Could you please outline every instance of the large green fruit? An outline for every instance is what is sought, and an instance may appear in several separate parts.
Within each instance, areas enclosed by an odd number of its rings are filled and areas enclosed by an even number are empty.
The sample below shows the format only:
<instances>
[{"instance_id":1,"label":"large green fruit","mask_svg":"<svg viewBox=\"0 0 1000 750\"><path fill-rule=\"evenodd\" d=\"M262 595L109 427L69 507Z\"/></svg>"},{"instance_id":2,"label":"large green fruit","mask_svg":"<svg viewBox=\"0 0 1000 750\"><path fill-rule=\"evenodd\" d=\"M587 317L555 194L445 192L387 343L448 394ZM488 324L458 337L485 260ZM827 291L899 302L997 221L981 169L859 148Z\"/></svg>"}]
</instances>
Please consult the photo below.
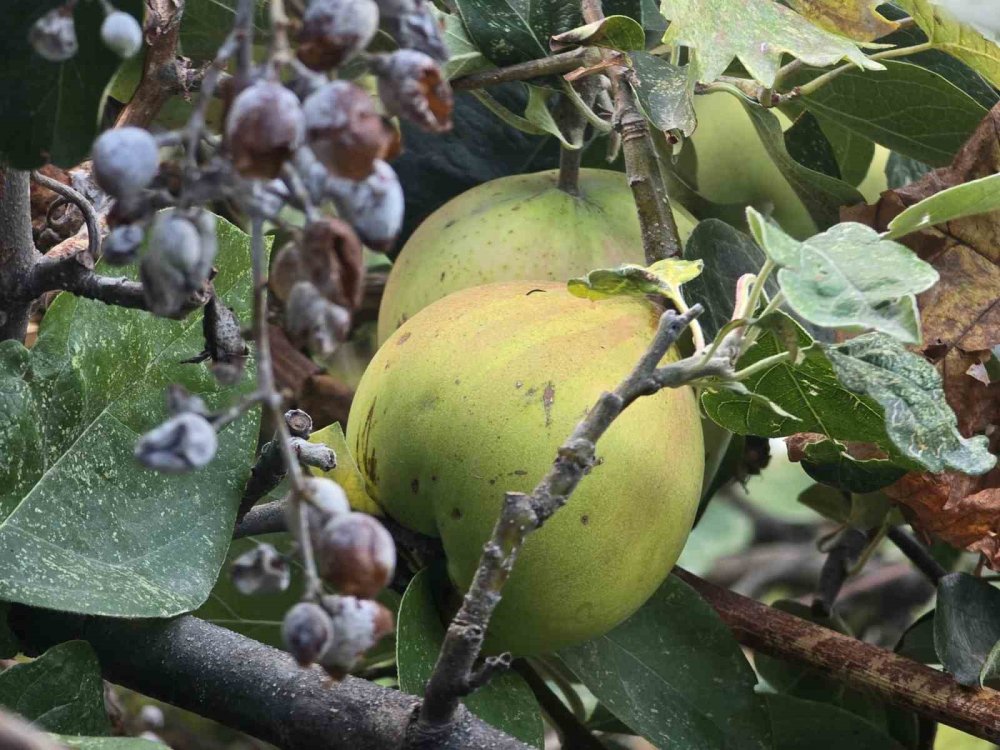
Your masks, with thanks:
<instances>
[{"instance_id":1,"label":"large green fruit","mask_svg":"<svg viewBox=\"0 0 1000 750\"><path fill-rule=\"evenodd\" d=\"M467 587L498 514L505 491L531 491L551 465L558 447L603 391L612 388L635 365L653 337L658 315L647 301L625 297L596 302L571 296L562 284L547 282L505 282L460 291L434 303L406 322L377 352L358 387L348 422L347 437L372 496L393 518L416 531L442 537L451 579L461 588ZM488 647L524 655L549 651L605 633L635 611L659 586L678 557L692 525L701 487L704 461L701 424L694 394L686 387L639 399L616 421L597 445L599 462L562 510L527 540L492 623Z\"/></svg>"},{"instance_id":2,"label":"large green fruit","mask_svg":"<svg viewBox=\"0 0 1000 750\"><path fill-rule=\"evenodd\" d=\"M402 249L389 276L379 313L378 338L382 343L403 322L430 303L460 289L494 282L522 279L564 281L597 268L613 267L626 262L643 263L644 255L637 215L631 192L623 174L606 170L582 169L579 182L580 196L573 196L557 187L558 171L504 177L478 186L447 202L420 225ZM682 239L688 238L696 222L684 208L677 206L674 213Z\"/></svg>"}]
</instances>

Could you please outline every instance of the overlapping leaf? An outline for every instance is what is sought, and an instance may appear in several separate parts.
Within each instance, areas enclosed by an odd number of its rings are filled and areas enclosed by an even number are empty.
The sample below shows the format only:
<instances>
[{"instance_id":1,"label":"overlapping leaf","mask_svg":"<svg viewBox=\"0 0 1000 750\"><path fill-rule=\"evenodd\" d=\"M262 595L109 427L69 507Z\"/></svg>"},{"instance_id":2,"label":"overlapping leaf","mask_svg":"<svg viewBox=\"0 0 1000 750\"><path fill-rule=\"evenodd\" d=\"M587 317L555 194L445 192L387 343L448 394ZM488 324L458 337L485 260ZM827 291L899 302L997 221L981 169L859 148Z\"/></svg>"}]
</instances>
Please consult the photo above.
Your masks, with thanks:
<instances>
[{"instance_id":1,"label":"overlapping leaf","mask_svg":"<svg viewBox=\"0 0 1000 750\"><path fill-rule=\"evenodd\" d=\"M975 688L1000 677L995 651L1000 639L1000 591L985 580L963 573L952 573L942 578L938 584L937 607L934 613L934 646L941 664L961 684Z\"/></svg>"},{"instance_id":2,"label":"overlapping leaf","mask_svg":"<svg viewBox=\"0 0 1000 750\"><path fill-rule=\"evenodd\" d=\"M957 58L981 74L995 86L1000 86L1000 45L986 38L972 26L962 23L953 15L931 0L898 0L897 4L907 10L927 36L933 46Z\"/></svg>"},{"instance_id":3,"label":"overlapping leaf","mask_svg":"<svg viewBox=\"0 0 1000 750\"><path fill-rule=\"evenodd\" d=\"M624 264L616 268L593 270L583 277L571 279L568 283L568 290L576 296L588 299L597 300L619 295L643 296L649 294L660 295L676 303L684 303L680 287L700 275L703 268L703 261L668 258L646 267L635 264Z\"/></svg>"},{"instance_id":4,"label":"overlapping leaf","mask_svg":"<svg viewBox=\"0 0 1000 750\"><path fill-rule=\"evenodd\" d=\"M654 127L662 131L678 130L688 136L693 133L697 122L693 102L693 95L686 70L652 55L642 52L636 52L630 55L634 74L630 79L642 111Z\"/></svg>"},{"instance_id":5,"label":"overlapping leaf","mask_svg":"<svg viewBox=\"0 0 1000 750\"><path fill-rule=\"evenodd\" d=\"M832 32L860 41L871 41L892 33L899 25L881 15L877 9L882 4L881 0L864 0L860 2L856 0L790 0L789 5L800 14L807 18L817 25Z\"/></svg>"},{"instance_id":6,"label":"overlapping leaf","mask_svg":"<svg viewBox=\"0 0 1000 750\"><path fill-rule=\"evenodd\" d=\"M771 86L780 67L782 55L787 53L811 65L825 67L845 59L863 68L878 70L883 66L871 60L850 40L817 27L801 16L772 0L662 0L662 12L671 23L663 39L664 43L685 45L692 50L692 74L697 81L710 82L722 75L733 60L738 59L753 78L765 86Z\"/></svg>"},{"instance_id":7,"label":"overlapping leaf","mask_svg":"<svg viewBox=\"0 0 1000 750\"><path fill-rule=\"evenodd\" d=\"M906 209L891 221L888 226L890 238L896 238L934 226L970 216L1000 210L1000 172L943 190Z\"/></svg>"},{"instance_id":8,"label":"overlapping leaf","mask_svg":"<svg viewBox=\"0 0 1000 750\"><path fill-rule=\"evenodd\" d=\"M35 347L29 351L13 340L0 343L0 491L0 599L77 612L128 617L166 617L196 608L208 596L229 544L234 516L252 459L260 412L255 409L221 431L216 459L202 471L170 476L139 468L132 453L136 438L165 418L164 388L178 382L204 398L211 408L221 408L253 388L252 364L239 387L220 389L205 366L179 363L204 348L200 314L178 322L63 294L48 309ZM219 220L216 291L242 320L248 320L251 289L248 236L232 225Z\"/></svg>"},{"instance_id":9,"label":"overlapping leaf","mask_svg":"<svg viewBox=\"0 0 1000 750\"><path fill-rule=\"evenodd\" d=\"M622 51L643 50L645 45L645 35L641 25L633 19L623 15L609 15L602 19L553 36L550 41L551 50L558 52L574 46L598 46Z\"/></svg>"}]
</instances>

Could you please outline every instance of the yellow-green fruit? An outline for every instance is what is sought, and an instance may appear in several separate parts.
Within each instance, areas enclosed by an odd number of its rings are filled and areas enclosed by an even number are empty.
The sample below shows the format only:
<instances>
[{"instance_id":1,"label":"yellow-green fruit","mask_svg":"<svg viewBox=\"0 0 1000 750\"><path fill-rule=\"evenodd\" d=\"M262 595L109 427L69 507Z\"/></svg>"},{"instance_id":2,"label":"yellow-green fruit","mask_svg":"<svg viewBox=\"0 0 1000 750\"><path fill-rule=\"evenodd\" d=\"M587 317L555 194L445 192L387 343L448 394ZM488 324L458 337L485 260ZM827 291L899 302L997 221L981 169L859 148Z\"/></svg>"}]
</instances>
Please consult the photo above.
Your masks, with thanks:
<instances>
[{"instance_id":1,"label":"yellow-green fruit","mask_svg":"<svg viewBox=\"0 0 1000 750\"><path fill-rule=\"evenodd\" d=\"M564 285L550 282L503 282L460 291L434 303L410 319L383 344L363 376L349 415L347 437L372 496L393 518L416 531L441 537L453 582L467 588L507 491L530 492L550 467L561 444L603 391L611 389L637 362L653 337L658 315L645 299L617 298L597 302L570 296ZM600 635L624 620L656 590L674 564L690 530L701 490L704 459L701 422L693 393L686 387L639 399L614 423L597 445L598 463L563 508L526 541L491 625L488 647L521 655L547 652Z\"/></svg>"},{"instance_id":2,"label":"yellow-green fruit","mask_svg":"<svg viewBox=\"0 0 1000 750\"><path fill-rule=\"evenodd\" d=\"M695 105L699 124L691 138L697 159L696 188L709 201L725 204L751 205L774 218L785 230L797 237L808 237L815 233L815 225L804 204L768 154L743 106L736 97L723 92L696 97ZM781 125L788 124L785 118Z\"/></svg>"},{"instance_id":3,"label":"yellow-green fruit","mask_svg":"<svg viewBox=\"0 0 1000 750\"><path fill-rule=\"evenodd\" d=\"M424 221L405 244L391 271L379 311L378 340L383 342L403 322L430 303L460 289L488 283L520 279L564 281L594 269L612 267L628 262L643 263L644 253L635 205L624 175L610 170L582 169L577 197L557 188L558 171L504 177L473 188L445 204ZM688 238L697 221L679 205L673 210L682 240Z\"/></svg>"}]
</instances>

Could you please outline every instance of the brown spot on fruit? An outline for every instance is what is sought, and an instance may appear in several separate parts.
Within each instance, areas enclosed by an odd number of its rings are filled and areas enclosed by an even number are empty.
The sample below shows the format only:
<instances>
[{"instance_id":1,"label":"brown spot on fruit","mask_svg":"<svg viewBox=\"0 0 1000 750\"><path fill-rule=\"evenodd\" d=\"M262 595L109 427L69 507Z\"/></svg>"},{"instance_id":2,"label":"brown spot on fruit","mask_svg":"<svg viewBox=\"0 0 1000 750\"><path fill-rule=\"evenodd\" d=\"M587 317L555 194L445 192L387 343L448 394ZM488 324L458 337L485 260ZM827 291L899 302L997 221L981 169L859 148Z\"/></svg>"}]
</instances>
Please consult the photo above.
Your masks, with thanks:
<instances>
[{"instance_id":1,"label":"brown spot on fruit","mask_svg":"<svg viewBox=\"0 0 1000 750\"><path fill-rule=\"evenodd\" d=\"M414 478L410 484L411 491L415 494L419 494L419 478Z\"/></svg>"},{"instance_id":2,"label":"brown spot on fruit","mask_svg":"<svg viewBox=\"0 0 1000 750\"><path fill-rule=\"evenodd\" d=\"M401 335L397 340L396 345L401 346L407 342L411 336L411 333L408 332Z\"/></svg>"},{"instance_id":3,"label":"brown spot on fruit","mask_svg":"<svg viewBox=\"0 0 1000 750\"><path fill-rule=\"evenodd\" d=\"M589 524L589 520L590 520L588 515L585 514L580 517L581 524L585 526Z\"/></svg>"},{"instance_id":4,"label":"brown spot on fruit","mask_svg":"<svg viewBox=\"0 0 1000 750\"><path fill-rule=\"evenodd\" d=\"M546 427L550 426L552 421L551 412L555 397L555 384L550 380L543 391L542 398L543 407L545 414L545 423Z\"/></svg>"},{"instance_id":5,"label":"brown spot on fruit","mask_svg":"<svg viewBox=\"0 0 1000 750\"><path fill-rule=\"evenodd\" d=\"M460 509L456 507L451 510L450 515L452 519L456 520L460 520L462 517L462 513Z\"/></svg>"}]
</instances>

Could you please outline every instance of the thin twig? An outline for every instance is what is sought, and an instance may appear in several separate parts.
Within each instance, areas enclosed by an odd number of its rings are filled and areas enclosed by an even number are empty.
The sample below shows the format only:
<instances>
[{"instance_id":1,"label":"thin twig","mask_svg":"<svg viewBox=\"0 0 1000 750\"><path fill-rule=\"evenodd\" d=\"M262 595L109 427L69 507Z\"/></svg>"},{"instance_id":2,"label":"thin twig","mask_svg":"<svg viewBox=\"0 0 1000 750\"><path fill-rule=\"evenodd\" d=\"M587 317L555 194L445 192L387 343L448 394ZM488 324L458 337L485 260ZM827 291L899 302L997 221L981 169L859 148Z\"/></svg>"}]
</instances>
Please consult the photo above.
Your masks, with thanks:
<instances>
[{"instance_id":1,"label":"thin twig","mask_svg":"<svg viewBox=\"0 0 1000 750\"><path fill-rule=\"evenodd\" d=\"M435 667L427 685L419 716L410 736L414 748L430 747L452 721L461 699L481 683L481 671L475 668L490 619L501 598L501 592L527 536L539 528L566 502L581 480L594 464L596 443L622 411L641 396L653 394L665 387L676 387L702 374L689 359L659 367L665 354L703 309L696 304L688 313L682 314L670 309L661 316L658 329L648 349L634 369L612 392L605 392L561 446L550 470L530 494L508 492L490 540L486 544L476 572L461 607L449 626Z\"/></svg>"},{"instance_id":2,"label":"thin twig","mask_svg":"<svg viewBox=\"0 0 1000 750\"><path fill-rule=\"evenodd\" d=\"M899 527L889 527L887 534L888 538L916 567L924 575L936 586L940 579L949 573L938 561L933 558L928 550L915 538Z\"/></svg>"},{"instance_id":3,"label":"thin twig","mask_svg":"<svg viewBox=\"0 0 1000 750\"><path fill-rule=\"evenodd\" d=\"M36 170L31 173L32 179L42 186L56 193L77 207L83 215L88 234L88 246L87 251L95 260L100 256L101 241L100 222L95 208L85 196L70 186L49 177Z\"/></svg>"},{"instance_id":4,"label":"thin twig","mask_svg":"<svg viewBox=\"0 0 1000 750\"><path fill-rule=\"evenodd\" d=\"M590 48L579 48L570 51L506 67L493 69L475 73L451 81L452 88L457 91L484 88L512 81L528 80L546 76L563 74L588 65L599 59L600 55Z\"/></svg>"}]
</instances>

